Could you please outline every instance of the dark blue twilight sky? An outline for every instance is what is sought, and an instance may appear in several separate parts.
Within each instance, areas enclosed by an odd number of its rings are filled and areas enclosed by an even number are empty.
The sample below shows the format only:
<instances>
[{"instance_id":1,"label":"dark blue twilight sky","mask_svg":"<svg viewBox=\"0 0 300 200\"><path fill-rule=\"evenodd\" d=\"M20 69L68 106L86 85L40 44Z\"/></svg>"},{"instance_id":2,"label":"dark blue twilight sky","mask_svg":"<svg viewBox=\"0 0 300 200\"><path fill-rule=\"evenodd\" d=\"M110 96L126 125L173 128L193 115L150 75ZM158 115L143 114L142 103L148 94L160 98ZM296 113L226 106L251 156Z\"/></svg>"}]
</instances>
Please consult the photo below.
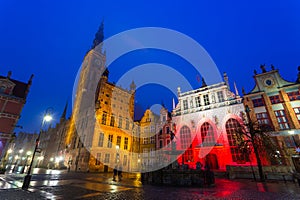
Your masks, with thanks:
<instances>
[{"instance_id":1,"label":"dark blue twilight sky","mask_svg":"<svg viewBox=\"0 0 300 200\"><path fill-rule=\"evenodd\" d=\"M200 1L196 0L188 1L170 0L134 1L112 1L88 0L84 1L74 0L66 1L44 0L20 1L12 0L6 1L0 0L0 75L6 75L8 71L12 70L12 78L27 81L32 73L35 75L27 101L18 124L24 126L23 130L15 129L16 132L22 131L33 132L39 130L42 115L47 107L53 107L55 114L55 119L58 121L67 100L71 104L72 89L76 74L87 51L91 46L96 32L103 18L105 25L105 38L129 29L150 26L167 28L182 32L195 40L204 47L213 59L221 73L226 72L232 85L234 80L240 91L243 86L248 93L255 84L252 78L254 69L260 71L259 66L264 63L268 66L272 64L279 69L283 77L290 81L295 81L297 74L297 68L300 64L300 19L299 15L300 5L299 0L245 1L218 0L208 1ZM175 56L165 52L141 50L122 57L114 63L116 70L111 70L111 81L116 81L120 75L131 67L140 64L152 62L162 63L176 68L188 78L194 88L199 87L196 73L192 71L186 72L183 68L187 63ZM154 104L163 102L171 110L173 94L165 88L158 85L145 85L138 90L136 95L137 107L144 109ZM72 112L69 106L68 115ZM165 93L158 95L157 92Z\"/></svg>"}]
</instances>

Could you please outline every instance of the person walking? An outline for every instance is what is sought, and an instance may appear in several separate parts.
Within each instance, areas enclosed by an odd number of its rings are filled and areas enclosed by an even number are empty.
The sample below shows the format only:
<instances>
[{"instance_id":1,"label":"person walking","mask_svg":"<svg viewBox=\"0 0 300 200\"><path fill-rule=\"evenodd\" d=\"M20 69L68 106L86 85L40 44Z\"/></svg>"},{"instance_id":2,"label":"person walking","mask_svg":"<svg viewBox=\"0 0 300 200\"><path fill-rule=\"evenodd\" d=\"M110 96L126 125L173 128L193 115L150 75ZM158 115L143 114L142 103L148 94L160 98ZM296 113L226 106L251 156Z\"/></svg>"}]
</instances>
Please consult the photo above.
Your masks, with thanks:
<instances>
[{"instance_id":1,"label":"person walking","mask_svg":"<svg viewBox=\"0 0 300 200\"><path fill-rule=\"evenodd\" d=\"M120 164L118 171L118 180L121 181L122 179L122 166Z\"/></svg>"},{"instance_id":2,"label":"person walking","mask_svg":"<svg viewBox=\"0 0 300 200\"><path fill-rule=\"evenodd\" d=\"M117 166L115 166L113 170L113 181L116 181L116 178L118 174Z\"/></svg>"}]
</instances>

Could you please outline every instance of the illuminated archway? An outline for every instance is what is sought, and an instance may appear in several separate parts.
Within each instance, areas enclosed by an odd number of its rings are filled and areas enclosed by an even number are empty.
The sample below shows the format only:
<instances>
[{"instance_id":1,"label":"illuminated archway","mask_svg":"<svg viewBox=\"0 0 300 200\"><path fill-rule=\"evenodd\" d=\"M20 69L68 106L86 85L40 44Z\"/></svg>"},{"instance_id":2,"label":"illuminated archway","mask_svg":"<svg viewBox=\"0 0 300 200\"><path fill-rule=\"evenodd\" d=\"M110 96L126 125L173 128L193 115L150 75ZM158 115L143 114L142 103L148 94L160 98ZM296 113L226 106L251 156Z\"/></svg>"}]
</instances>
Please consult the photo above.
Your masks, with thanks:
<instances>
[{"instance_id":1,"label":"illuminated archway","mask_svg":"<svg viewBox=\"0 0 300 200\"><path fill-rule=\"evenodd\" d=\"M181 126L180 132L181 148L186 151L182 154L181 159L182 164L184 164L186 162L193 162L194 160L194 158L192 146L192 142L191 131L189 127L187 126L183 126L182 128Z\"/></svg>"},{"instance_id":2,"label":"illuminated archway","mask_svg":"<svg viewBox=\"0 0 300 200\"><path fill-rule=\"evenodd\" d=\"M230 152L232 157L232 161L238 163L244 163L249 161L249 155L248 155L244 153L238 148L237 143L236 136L234 135L238 134L237 131L237 130L241 130L242 126L241 125L236 119L232 118L230 118L226 123L225 128L226 126L226 130L228 141L230 148Z\"/></svg>"},{"instance_id":3,"label":"illuminated archway","mask_svg":"<svg viewBox=\"0 0 300 200\"><path fill-rule=\"evenodd\" d=\"M214 146L216 142L215 134L214 131L213 127L210 123L206 122L203 125L202 123L201 130L201 137L202 145L203 147L208 146Z\"/></svg>"}]
</instances>

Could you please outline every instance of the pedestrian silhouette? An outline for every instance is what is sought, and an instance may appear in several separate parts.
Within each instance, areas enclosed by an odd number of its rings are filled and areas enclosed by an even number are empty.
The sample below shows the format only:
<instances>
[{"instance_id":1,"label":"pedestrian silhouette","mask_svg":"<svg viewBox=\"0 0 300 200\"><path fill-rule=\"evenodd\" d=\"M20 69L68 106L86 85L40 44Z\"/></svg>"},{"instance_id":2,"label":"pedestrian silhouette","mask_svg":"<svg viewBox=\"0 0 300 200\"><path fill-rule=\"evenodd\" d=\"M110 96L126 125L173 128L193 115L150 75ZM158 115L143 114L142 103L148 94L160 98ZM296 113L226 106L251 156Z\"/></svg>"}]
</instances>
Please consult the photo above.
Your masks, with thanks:
<instances>
[{"instance_id":1,"label":"pedestrian silhouette","mask_svg":"<svg viewBox=\"0 0 300 200\"><path fill-rule=\"evenodd\" d=\"M118 176L118 180L121 181L122 179L122 167L120 164L118 171L117 170Z\"/></svg>"},{"instance_id":2,"label":"pedestrian silhouette","mask_svg":"<svg viewBox=\"0 0 300 200\"><path fill-rule=\"evenodd\" d=\"M116 181L116 178L118 174L117 166L115 166L113 170L113 181Z\"/></svg>"}]
</instances>

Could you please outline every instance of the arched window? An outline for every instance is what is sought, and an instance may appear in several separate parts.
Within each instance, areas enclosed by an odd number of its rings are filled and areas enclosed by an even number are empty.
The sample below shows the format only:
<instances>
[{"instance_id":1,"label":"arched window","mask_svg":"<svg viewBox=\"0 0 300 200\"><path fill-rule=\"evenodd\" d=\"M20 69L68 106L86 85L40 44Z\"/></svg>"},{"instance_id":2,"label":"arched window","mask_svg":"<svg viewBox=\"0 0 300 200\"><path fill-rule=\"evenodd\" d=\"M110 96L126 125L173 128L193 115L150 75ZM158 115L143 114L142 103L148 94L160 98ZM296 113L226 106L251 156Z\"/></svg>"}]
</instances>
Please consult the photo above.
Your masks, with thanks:
<instances>
[{"instance_id":1,"label":"arched window","mask_svg":"<svg viewBox=\"0 0 300 200\"><path fill-rule=\"evenodd\" d=\"M188 148L191 144L192 140L191 142L191 133L190 129L186 126L183 126L180 130L180 136L181 144L181 148L184 149Z\"/></svg>"},{"instance_id":2,"label":"arched window","mask_svg":"<svg viewBox=\"0 0 300 200\"><path fill-rule=\"evenodd\" d=\"M240 134L236 131L241 130L241 126L239 122L235 119L231 118L226 122L226 131L230 148L231 153L233 161L239 163L244 163L247 161L249 161L249 157L248 154L244 153L238 148L236 139L235 135L238 134Z\"/></svg>"},{"instance_id":3,"label":"arched window","mask_svg":"<svg viewBox=\"0 0 300 200\"><path fill-rule=\"evenodd\" d=\"M215 136L213 128L208 122L205 122L201 127L201 132L202 146L214 146L215 144Z\"/></svg>"}]
</instances>

